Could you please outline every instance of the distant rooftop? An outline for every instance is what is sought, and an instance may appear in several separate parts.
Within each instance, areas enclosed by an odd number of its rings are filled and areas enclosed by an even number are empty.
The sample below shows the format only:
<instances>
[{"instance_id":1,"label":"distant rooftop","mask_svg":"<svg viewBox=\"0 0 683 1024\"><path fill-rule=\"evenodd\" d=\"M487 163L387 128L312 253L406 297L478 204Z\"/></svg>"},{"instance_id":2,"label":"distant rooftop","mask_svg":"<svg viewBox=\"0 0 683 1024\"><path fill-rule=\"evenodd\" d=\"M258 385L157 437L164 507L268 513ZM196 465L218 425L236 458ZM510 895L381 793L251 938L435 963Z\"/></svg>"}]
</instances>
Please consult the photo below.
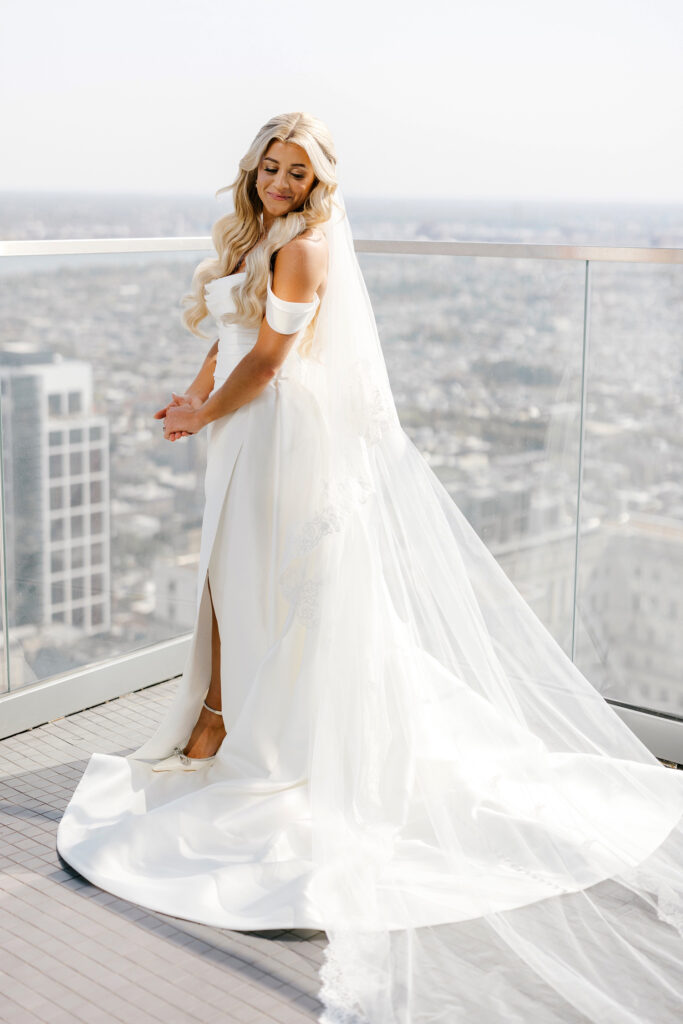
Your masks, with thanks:
<instances>
[{"instance_id":1,"label":"distant rooftop","mask_svg":"<svg viewBox=\"0 0 683 1024\"><path fill-rule=\"evenodd\" d=\"M36 349L27 343L16 343L11 346L0 350L0 365L15 366L38 365L63 361L61 355L53 351Z\"/></svg>"}]
</instances>

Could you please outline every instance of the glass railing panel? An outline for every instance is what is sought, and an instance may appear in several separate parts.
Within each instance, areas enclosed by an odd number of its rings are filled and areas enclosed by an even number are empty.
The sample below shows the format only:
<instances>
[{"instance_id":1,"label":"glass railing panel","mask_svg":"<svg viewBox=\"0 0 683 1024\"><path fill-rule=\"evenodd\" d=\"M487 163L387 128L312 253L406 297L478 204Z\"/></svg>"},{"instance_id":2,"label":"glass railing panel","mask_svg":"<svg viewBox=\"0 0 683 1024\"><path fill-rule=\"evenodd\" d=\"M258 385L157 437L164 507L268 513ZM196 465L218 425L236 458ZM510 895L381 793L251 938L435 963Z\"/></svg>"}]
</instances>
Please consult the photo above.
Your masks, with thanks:
<instances>
[{"instance_id":1,"label":"glass railing panel","mask_svg":"<svg viewBox=\"0 0 683 1024\"><path fill-rule=\"evenodd\" d=\"M575 661L607 698L678 715L683 711L683 690L680 667L683 662L683 477L683 416L681 404L681 296L683 292L683 268L679 265L604 263L592 263L586 414L578 574Z\"/></svg>"},{"instance_id":2,"label":"glass railing panel","mask_svg":"<svg viewBox=\"0 0 683 1024\"><path fill-rule=\"evenodd\" d=\"M9 655L6 626L7 618L6 612L7 606L5 557L6 553L5 534L4 495L4 485L2 451L2 390L0 387L0 695L9 692Z\"/></svg>"},{"instance_id":3,"label":"glass railing panel","mask_svg":"<svg viewBox=\"0 0 683 1024\"><path fill-rule=\"evenodd\" d=\"M361 254L359 258L373 303L401 423L455 501L546 627L569 654L573 613L584 293L584 263L552 260Z\"/></svg>"},{"instance_id":4,"label":"glass railing panel","mask_svg":"<svg viewBox=\"0 0 683 1024\"><path fill-rule=\"evenodd\" d=\"M151 416L175 391L183 391L195 375L215 335L205 342L191 336L180 323L180 298L189 287L193 269L205 253L174 253L4 258L2 265L7 299L0 323L0 380L2 387L4 494L11 689L175 637L193 628L196 598L196 565L203 507L204 435L172 442L163 440L161 422Z\"/></svg>"},{"instance_id":5,"label":"glass railing panel","mask_svg":"<svg viewBox=\"0 0 683 1024\"><path fill-rule=\"evenodd\" d=\"M681 707L671 668L678 663L680 606L673 591L680 521L676 311L680 287L680 266L592 263L593 292L581 527L577 618L573 614L585 263L572 261L360 253L402 422L459 506L534 610L569 654L574 639L576 661L607 697L675 712ZM152 414L172 391L187 387L211 342L194 339L180 324L180 299L203 252L191 253L4 258L1 271L11 286L0 326L5 525L4 590L8 595L9 642L0 677L6 688L8 661L13 689L189 632L194 622L197 560L203 502L204 436L166 443Z\"/></svg>"}]
</instances>

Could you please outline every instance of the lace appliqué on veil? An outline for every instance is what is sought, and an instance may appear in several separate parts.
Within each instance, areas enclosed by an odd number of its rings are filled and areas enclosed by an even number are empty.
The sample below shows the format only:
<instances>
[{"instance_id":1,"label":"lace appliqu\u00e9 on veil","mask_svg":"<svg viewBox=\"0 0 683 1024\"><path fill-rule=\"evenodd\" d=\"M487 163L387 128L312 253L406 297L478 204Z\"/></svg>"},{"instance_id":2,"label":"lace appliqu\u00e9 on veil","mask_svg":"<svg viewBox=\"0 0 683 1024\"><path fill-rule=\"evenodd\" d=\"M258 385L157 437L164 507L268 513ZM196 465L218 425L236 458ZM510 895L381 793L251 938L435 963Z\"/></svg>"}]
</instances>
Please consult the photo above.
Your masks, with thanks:
<instances>
[{"instance_id":1,"label":"lace appliqu\u00e9 on veil","mask_svg":"<svg viewBox=\"0 0 683 1024\"><path fill-rule=\"evenodd\" d=\"M350 513L361 504L365 503L374 491L374 487L369 480L358 477L345 481L343 485L333 484L328 480L323 484L321 503L317 512L302 524L296 533L293 545L293 557L304 556L315 549L324 537L341 531Z\"/></svg>"},{"instance_id":2,"label":"lace appliqu\u00e9 on veil","mask_svg":"<svg viewBox=\"0 0 683 1024\"><path fill-rule=\"evenodd\" d=\"M326 481L322 489L322 503L317 512L300 526L294 537L290 556L279 576L280 589L283 595L294 607L297 620L306 626L313 626L319 622L321 596L324 580L313 573L307 575L306 557L313 552L324 538L341 531L350 513L360 504L365 503L374 489L367 480L356 479L345 481L345 486L333 487L330 481Z\"/></svg>"},{"instance_id":3,"label":"lace appliqu\u00e9 on veil","mask_svg":"<svg viewBox=\"0 0 683 1024\"><path fill-rule=\"evenodd\" d=\"M353 365L353 372L346 387L346 406L358 436L363 438L370 445L378 443L389 426L397 424L397 417L394 400L388 383L384 386L370 384L372 367L368 361L358 360Z\"/></svg>"},{"instance_id":4,"label":"lace appliqu\u00e9 on veil","mask_svg":"<svg viewBox=\"0 0 683 1024\"><path fill-rule=\"evenodd\" d=\"M621 881L638 889L650 892L653 896L656 911L659 918L673 927L683 938L683 903L680 891L676 891L666 882L653 872L639 865L617 876L617 881Z\"/></svg>"},{"instance_id":5,"label":"lace appliqu\u00e9 on veil","mask_svg":"<svg viewBox=\"0 0 683 1024\"><path fill-rule=\"evenodd\" d=\"M320 596L322 584L319 580L303 578L302 570L296 565L291 565L280 577L280 586L284 597L293 605L296 617L303 626L312 626L318 624L320 617Z\"/></svg>"},{"instance_id":6,"label":"lace appliqu\u00e9 on veil","mask_svg":"<svg viewBox=\"0 0 683 1024\"><path fill-rule=\"evenodd\" d=\"M369 404L367 408L368 415L364 426L363 435L368 444L375 444L380 441L386 428L395 422L395 407L392 398L386 394L384 390L375 387L369 397Z\"/></svg>"},{"instance_id":7,"label":"lace appliqu\u00e9 on veil","mask_svg":"<svg viewBox=\"0 0 683 1024\"><path fill-rule=\"evenodd\" d=\"M348 473L339 468L334 478L329 477L322 483L317 511L299 527L295 533L289 557L279 579L282 594L294 606L297 619L304 625L313 626L319 622L323 579L307 575L303 560L314 551L325 537L341 532L352 512L366 503L375 490L372 473L368 471L368 448L381 440L387 427L396 426L397 418L391 393L380 387L370 387L367 382L369 378L362 362L357 362L352 376L353 384L346 389L347 406L353 426L351 438L341 444L347 446L345 455L340 459L340 465L348 464Z\"/></svg>"},{"instance_id":8,"label":"lace appliqu\u00e9 on veil","mask_svg":"<svg viewBox=\"0 0 683 1024\"><path fill-rule=\"evenodd\" d=\"M304 557L314 550L324 537L341 530L344 519L344 508L343 503L331 500L331 489L328 482L323 489L324 504L316 514L302 524L294 538L292 556L278 578L282 594L293 606L298 621L305 626L313 626L319 622L320 614L320 598L322 587L322 579L308 576Z\"/></svg>"},{"instance_id":9,"label":"lace appliqu\u00e9 on veil","mask_svg":"<svg viewBox=\"0 0 683 1024\"><path fill-rule=\"evenodd\" d=\"M336 935L323 950L323 963L318 972L321 982L320 994L324 1005L324 1011L319 1020L319 1024L372 1024L361 1009L356 996L347 980L349 965L359 956L358 943L358 936L342 936Z\"/></svg>"},{"instance_id":10,"label":"lace appliqu\u00e9 on veil","mask_svg":"<svg viewBox=\"0 0 683 1024\"><path fill-rule=\"evenodd\" d=\"M323 537L341 529L344 517L343 505L330 502L321 509L316 515L306 522L300 530L295 550L299 556L313 550Z\"/></svg>"}]
</instances>

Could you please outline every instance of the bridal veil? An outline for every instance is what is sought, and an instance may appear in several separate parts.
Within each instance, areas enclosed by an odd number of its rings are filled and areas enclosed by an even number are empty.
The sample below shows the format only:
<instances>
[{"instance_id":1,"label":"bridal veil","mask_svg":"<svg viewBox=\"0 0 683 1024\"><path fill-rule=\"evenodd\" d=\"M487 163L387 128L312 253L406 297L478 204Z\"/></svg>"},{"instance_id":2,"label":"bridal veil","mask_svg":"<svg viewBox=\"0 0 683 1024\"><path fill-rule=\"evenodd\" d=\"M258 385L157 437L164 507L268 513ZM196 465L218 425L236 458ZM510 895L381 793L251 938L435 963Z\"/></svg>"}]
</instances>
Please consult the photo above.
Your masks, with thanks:
<instances>
[{"instance_id":1,"label":"bridal veil","mask_svg":"<svg viewBox=\"0 0 683 1024\"><path fill-rule=\"evenodd\" d=\"M309 772L314 872L310 895L324 912L328 942L321 972L322 1024L454 1024L461 1021L632 1024L678 1022L683 1012L683 774L664 767L632 732L556 643L462 514L399 424L371 305L357 259L340 189L336 188L334 216L324 225L331 249L328 282L305 375L319 401L321 416L308 517L291 526L279 586L307 628L309 658L317 679L311 704Z\"/></svg>"}]
</instances>

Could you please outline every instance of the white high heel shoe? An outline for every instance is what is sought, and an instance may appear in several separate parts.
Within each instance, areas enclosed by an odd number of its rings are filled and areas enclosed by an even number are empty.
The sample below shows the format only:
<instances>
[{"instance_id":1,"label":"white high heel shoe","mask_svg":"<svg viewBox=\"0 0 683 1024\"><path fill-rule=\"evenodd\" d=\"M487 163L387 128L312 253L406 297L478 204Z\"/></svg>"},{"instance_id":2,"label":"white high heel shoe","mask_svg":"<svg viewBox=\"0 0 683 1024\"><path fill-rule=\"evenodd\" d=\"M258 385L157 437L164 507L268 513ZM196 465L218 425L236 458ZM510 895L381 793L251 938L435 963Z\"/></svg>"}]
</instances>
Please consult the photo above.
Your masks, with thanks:
<instances>
[{"instance_id":1,"label":"white high heel shoe","mask_svg":"<svg viewBox=\"0 0 683 1024\"><path fill-rule=\"evenodd\" d=\"M164 771L180 770L187 771L195 771L206 765L210 764L216 760L216 754L203 758L194 758L185 754L180 746L175 746L171 755L153 765L152 770L157 772ZM204 701L203 706L208 710L217 715L222 715L222 711L211 708Z\"/></svg>"}]
</instances>

